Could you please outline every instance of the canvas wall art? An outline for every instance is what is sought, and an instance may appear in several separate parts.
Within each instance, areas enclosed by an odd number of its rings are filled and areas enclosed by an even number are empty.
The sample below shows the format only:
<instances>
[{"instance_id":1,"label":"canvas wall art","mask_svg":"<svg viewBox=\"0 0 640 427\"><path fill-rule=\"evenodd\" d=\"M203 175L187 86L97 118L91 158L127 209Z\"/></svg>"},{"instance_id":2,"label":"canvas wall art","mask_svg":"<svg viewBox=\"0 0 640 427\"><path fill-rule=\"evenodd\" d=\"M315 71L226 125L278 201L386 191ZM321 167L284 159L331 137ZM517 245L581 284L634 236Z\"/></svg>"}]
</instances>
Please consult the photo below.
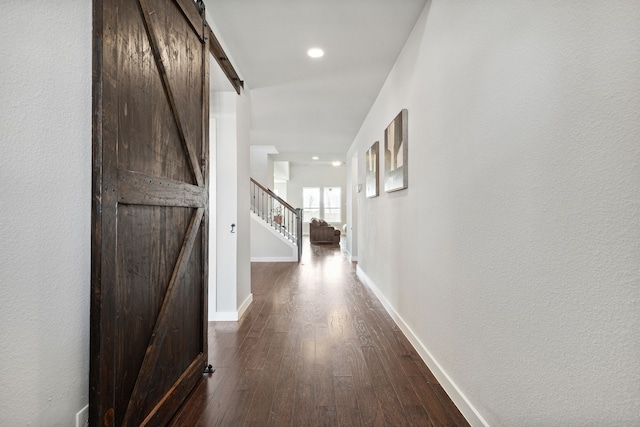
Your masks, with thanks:
<instances>
[{"instance_id":1,"label":"canvas wall art","mask_svg":"<svg viewBox=\"0 0 640 427\"><path fill-rule=\"evenodd\" d=\"M385 167L384 172L384 186L385 192L391 192L408 188L408 111L404 108L393 120L389 125L385 131L384 162Z\"/></svg>"},{"instance_id":2,"label":"canvas wall art","mask_svg":"<svg viewBox=\"0 0 640 427\"><path fill-rule=\"evenodd\" d=\"M365 154L366 181L365 179L366 187L365 195L368 199L379 195L379 141L376 141Z\"/></svg>"}]
</instances>

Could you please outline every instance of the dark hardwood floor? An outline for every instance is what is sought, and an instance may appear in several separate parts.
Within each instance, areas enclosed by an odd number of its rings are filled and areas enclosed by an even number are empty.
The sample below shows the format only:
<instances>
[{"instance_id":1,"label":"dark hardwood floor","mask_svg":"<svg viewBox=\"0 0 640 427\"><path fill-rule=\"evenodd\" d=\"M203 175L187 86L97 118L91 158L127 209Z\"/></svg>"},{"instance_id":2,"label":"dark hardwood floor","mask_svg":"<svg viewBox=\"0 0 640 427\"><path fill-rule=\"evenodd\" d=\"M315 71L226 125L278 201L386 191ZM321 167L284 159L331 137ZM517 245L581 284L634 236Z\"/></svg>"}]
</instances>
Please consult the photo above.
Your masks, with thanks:
<instances>
[{"instance_id":1,"label":"dark hardwood floor","mask_svg":"<svg viewBox=\"0 0 640 427\"><path fill-rule=\"evenodd\" d=\"M342 255L339 248L306 245L301 263L252 263L252 289L254 301L241 322L209 322L209 360L215 369L215 373L206 375L172 421L172 426L464 426L468 424L400 330L371 291L356 278L354 265Z\"/></svg>"}]
</instances>

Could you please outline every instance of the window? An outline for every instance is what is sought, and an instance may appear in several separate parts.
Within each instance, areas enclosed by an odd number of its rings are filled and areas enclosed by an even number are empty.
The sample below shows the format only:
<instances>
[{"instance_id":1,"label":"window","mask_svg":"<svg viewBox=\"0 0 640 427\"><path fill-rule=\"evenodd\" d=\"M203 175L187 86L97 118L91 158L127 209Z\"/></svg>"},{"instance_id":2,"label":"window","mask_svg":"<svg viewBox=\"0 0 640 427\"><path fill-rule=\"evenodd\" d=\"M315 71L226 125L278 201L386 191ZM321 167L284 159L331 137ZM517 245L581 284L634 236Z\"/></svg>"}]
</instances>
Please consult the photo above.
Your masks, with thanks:
<instances>
[{"instance_id":1,"label":"window","mask_svg":"<svg viewBox=\"0 0 640 427\"><path fill-rule=\"evenodd\" d=\"M310 188L305 186L303 189L303 222L310 222L312 218L316 217L316 218L320 217L320 188L314 187Z\"/></svg>"},{"instance_id":2,"label":"window","mask_svg":"<svg viewBox=\"0 0 640 427\"><path fill-rule=\"evenodd\" d=\"M320 218L330 223L342 223L341 205L342 201L340 187L327 187L323 188L315 187L303 187L303 221L309 223L313 217Z\"/></svg>"},{"instance_id":3,"label":"window","mask_svg":"<svg viewBox=\"0 0 640 427\"><path fill-rule=\"evenodd\" d=\"M323 200L324 204L324 220L330 223L341 223L342 219L341 214L341 187L325 187L324 190L324 196Z\"/></svg>"}]
</instances>

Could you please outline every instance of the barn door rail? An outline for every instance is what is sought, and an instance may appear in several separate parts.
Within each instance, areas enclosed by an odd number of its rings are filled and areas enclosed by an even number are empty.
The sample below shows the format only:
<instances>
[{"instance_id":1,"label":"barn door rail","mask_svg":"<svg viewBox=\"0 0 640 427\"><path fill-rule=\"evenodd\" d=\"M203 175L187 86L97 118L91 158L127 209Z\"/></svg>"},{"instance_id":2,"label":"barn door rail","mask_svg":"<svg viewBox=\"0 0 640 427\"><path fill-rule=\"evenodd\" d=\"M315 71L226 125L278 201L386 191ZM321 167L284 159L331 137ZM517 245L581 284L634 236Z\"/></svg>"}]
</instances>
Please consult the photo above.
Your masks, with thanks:
<instances>
[{"instance_id":1,"label":"barn door rail","mask_svg":"<svg viewBox=\"0 0 640 427\"><path fill-rule=\"evenodd\" d=\"M251 178L250 183L251 211L258 216L286 238L298 246L298 260L300 260L302 251L302 209L293 207L288 203L277 195L272 191Z\"/></svg>"}]
</instances>

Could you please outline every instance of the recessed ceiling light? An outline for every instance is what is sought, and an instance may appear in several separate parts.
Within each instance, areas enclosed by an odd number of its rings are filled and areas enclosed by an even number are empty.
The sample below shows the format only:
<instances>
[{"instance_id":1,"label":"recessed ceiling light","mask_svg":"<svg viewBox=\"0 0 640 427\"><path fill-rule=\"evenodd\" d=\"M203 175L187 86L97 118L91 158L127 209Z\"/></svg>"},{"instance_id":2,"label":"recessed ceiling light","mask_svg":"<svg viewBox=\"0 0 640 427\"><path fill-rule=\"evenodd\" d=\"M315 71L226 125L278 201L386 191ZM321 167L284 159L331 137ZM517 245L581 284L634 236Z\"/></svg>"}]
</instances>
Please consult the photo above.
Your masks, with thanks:
<instances>
[{"instance_id":1,"label":"recessed ceiling light","mask_svg":"<svg viewBox=\"0 0 640 427\"><path fill-rule=\"evenodd\" d=\"M316 47L308 50L307 53L311 58L319 58L323 56L324 55L324 51L321 49Z\"/></svg>"},{"instance_id":2,"label":"recessed ceiling light","mask_svg":"<svg viewBox=\"0 0 640 427\"><path fill-rule=\"evenodd\" d=\"M342 163L341 161L334 161L333 163L332 161L332 165L335 167L339 167Z\"/></svg>"},{"instance_id":3,"label":"recessed ceiling light","mask_svg":"<svg viewBox=\"0 0 640 427\"><path fill-rule=\"evenodd\" d=\"M318 156L314 156L313 155L312 160L319 160L319 157Z\"/></svg>"}]
</instances>

